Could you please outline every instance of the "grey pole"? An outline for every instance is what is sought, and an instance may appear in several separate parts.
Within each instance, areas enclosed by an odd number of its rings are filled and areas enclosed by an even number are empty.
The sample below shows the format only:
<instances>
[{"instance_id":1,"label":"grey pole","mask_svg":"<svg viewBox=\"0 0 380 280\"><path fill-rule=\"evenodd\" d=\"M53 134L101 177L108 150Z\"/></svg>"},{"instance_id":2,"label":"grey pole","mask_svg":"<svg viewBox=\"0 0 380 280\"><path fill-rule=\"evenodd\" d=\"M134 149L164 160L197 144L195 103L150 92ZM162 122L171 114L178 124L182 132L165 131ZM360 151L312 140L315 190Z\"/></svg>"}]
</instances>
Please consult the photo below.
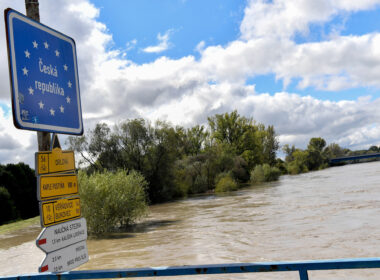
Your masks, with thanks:
<instances>
[{"instance_id":1,"label":"grey pole","mask_svg":"<svg viewBox=\"0 0 380 280\"><path fill-rule=\"evenodd\" d=\"M39 9L39 5L38 0L25 0L26 12L27 17L31 18L36 21L40 21ZM37 132L38 147L38 151L50 151L50 144L51 142L50 133L46 132Z\"/></svg>"}]
</instances>

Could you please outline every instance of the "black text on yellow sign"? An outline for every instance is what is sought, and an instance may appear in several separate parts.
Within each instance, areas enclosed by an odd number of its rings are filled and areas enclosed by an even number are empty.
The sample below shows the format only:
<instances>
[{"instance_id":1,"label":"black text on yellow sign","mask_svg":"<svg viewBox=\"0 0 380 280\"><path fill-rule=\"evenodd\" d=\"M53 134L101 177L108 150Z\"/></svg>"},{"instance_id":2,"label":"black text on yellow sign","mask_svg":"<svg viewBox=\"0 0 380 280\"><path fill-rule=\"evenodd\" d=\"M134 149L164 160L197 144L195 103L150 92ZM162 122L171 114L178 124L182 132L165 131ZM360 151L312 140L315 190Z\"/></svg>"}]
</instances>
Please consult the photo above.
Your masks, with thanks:
<instances>
[{"instance_id":1,"label":"black text on yellow sign","mask_svg":"<svg viewBox=\"0 0 380 280\"><path fill-rule=\"evenodd\" d=\"M54 151L39 152L35 154L36 175L53 173L71 171L75 170L75 160L73 151L63 151L58 148L52 150Z\"/></svg>"},{"instance_id":2,"label":"black text on yellow sign","mask_svg":"<svg viewBox=\"0 0 380 280\"><path fill-rule=\"evenodd\" d=\"M42 175L38 176L37 191L38 199L43 200L52 199L61 197L66 196L78 194L78 188L77 175L73 173L71 174L62 174L46 175Z\"/></svg>"},{"instance_id":3,"label":"black text on yellow sign","mask_svg":"<svg viewBox=\"0 0 380 280\"><path fill-rule=\"evenodd\" d=\"M64 199L45 201L40 203L40 208L41 226L46 227L70 220L78 218L81 216L80 203L80 197L73 197L75 198Z\"/></svg>"}]
</instances>

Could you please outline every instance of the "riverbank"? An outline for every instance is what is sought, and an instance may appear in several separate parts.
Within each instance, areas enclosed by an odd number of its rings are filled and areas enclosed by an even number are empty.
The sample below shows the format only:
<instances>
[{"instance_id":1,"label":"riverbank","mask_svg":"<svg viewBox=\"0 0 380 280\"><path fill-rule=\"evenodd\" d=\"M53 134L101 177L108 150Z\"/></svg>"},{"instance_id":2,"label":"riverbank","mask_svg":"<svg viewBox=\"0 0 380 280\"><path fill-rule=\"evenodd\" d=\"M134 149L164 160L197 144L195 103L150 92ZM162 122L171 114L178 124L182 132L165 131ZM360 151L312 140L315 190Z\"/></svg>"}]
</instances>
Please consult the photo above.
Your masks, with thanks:
<instances>
[{"instance_id":1,"label":"riverbank","mask_svg":"<svg viewBox=\"0 0 380 280\"><path fill-rule=\"evenodd\" d=\"M36 217L24 220L21 220L13 222L6 224L0 226L0 235L5 234L11 233L11 232L25 228L26 228L32 225L38 224L39 222L40 217L38 216L36 216Z\"/></svg>"}]
</instances>

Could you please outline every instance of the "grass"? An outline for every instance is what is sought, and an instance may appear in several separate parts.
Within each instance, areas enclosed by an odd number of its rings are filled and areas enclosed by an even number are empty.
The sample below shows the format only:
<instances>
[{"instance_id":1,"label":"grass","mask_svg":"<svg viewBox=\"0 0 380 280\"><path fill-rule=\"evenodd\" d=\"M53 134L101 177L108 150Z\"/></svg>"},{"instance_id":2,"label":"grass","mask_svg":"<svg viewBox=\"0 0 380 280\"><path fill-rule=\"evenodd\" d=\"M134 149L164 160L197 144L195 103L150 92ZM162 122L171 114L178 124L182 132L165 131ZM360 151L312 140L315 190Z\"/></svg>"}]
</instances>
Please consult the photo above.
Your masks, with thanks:
<instances>
[{"instance_id":1,"label":"grass","mask_svg":"<svg viewBox=\"0 0 380 280\"><path fill-rule=\"evenodd\" d=\"M36 217L24 220L22 220L6 224L0 226L0 234L4 234L17 230L30 226L39 222L40 217L38 216Z\"/></svg>"}]
</instances>

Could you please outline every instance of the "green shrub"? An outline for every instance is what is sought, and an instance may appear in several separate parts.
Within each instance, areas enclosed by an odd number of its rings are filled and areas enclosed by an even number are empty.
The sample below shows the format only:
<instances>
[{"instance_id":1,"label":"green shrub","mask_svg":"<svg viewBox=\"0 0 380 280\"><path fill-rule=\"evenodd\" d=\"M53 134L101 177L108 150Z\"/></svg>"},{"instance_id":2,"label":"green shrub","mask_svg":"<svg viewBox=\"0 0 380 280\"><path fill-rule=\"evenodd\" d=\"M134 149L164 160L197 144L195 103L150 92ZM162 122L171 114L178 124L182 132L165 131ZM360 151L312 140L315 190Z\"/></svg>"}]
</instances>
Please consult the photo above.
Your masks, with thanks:
<instances>
[{"instance_id":1,"label":"green shrub","mask_svg":"<svg viewBox=\"0 0 380 280\"><path fill-rule=\"evenodd\" d=\"M97 235L113 231L131 224L140 218L147 214L148 209L146 199L145 190L147 183L144 178L140 173L133 171L127 175L126 171L120 170L114 173L106 171L103 173L95 173L89 176L83 172L79 172L78 176L78 180L81 198L81 205L82 215L86 218L88 227L89 233Z\"/></svg>"},{"instance_id":2,"label":"green shrub","mask_svg":"<svg viewBox=\"0 0 380 280\"><path fill-rule=\"evenodd\" d=\"M263 167L264 173L264 177L266 182L273 181L274 181L278 180L281 174L281 171L276 167L272 167L267 164L264 164Z\"/></svg>"},{"instance_id":3,"label":"green shrub","mask_svg":"<svg viewBox=\"0 0 380 280\"><path fill-rule=\"evenodd\" d=\"M234 179L229 175L226 175L220 178L219 176L219 179L216 185L215 192L218 193L226 192L230 191L234 191L238 189L238 185Z\"/></svg>"},{"instance_id":4,"label":"green shrub","mask_svg":"<svg viewBox=\"0 0 380 280\"><path fill-rule=\"evenodd\" d=\"M264 182L265 180L264 172L263 167L262 165L256 165L253 171L251 171L251 174L250 179L251 183L253 183Z\"/></svg>"},{"instance_id":5,"label":"green shrub","mask_svg":"<svg viewBox=\"0 0 380 280\"><path fill-rule=\"evenodd\" d=\"M193 194L206 192L208 189L207 181L207 177L202 175L197 175L192 185L189 190L189 193Z\"/></svg>"},{"instance_id":6,"label":"green shrub","mask_svg":"<svg viewBox=\"0 0 380 280\"><path fill-rule=\"evenodd\" d=\"M272 167L267 164L263 164L265 165L257 165L251 173L251 183L267 182L272 181L278 180L279 176L281 175L281 171L276 167Z\"/></svg>"}]
</instances>

